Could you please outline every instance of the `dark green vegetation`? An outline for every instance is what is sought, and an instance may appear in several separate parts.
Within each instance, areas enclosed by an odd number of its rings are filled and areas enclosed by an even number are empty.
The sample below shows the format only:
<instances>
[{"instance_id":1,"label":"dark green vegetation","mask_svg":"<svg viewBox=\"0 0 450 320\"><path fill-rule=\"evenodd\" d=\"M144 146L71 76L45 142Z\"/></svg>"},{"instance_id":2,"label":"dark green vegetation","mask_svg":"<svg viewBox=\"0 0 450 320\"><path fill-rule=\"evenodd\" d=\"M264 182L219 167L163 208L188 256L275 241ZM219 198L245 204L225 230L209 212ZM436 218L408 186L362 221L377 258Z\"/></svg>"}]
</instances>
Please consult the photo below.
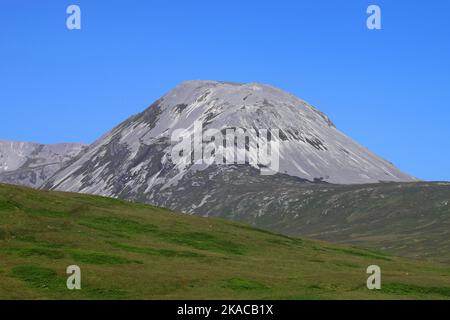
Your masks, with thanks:
<instances>
[{"instance_id":1,"label":"dark green vegetation","mask_svg":"<svg viewBox=\"0 0 450 320\"><path fill-rule=\"evenodd\" d=\"M380 250L390 254L412 258L433 260L450 264L450 182L383 183L363 185L335 185L322 183L312 184L293 177L280 175L264 176L252 171L243 177L230 171L222 175L217 175L206 185L200 184L211 172L209 168L192 177L184 184L178 184L180 191L172 195L162 195L171 199L167 204L176 210L235 220L278 233L293 236L310 238ZM203 204L192 210L192 204ZM188 185L193 182L197 182L195 186ZM207 201L200 202L207 197Z\"/></svg>"},{"instance_id":2,"label":"dark green vegetation","mask_svg":"<svg viewBox=\"0 0 450 320\"><path fill-rule=\"evenodd\" d=\"M298 200L294 206L298 210L287 210L280 214L283 218L277 222L263 222L260 226L271 224L270 229L276 232L296 236L301 236L380 250L396 255L419 259L427 259L446 263L450 263L450 183L387 183L359 186L320 186Z\"/></svg>"},{"instance_id":3,"label":"dark green vegetation","mask_svg":"<svg viewBox=\"0 0 450 320\"><path fill-rule=\"evenodd\" d=\"M281 236L229 221L196 217L174 213L166 209L88 195L40 191L20 187L0 185L0 298L7 299L25 298L76 299L140 299L149 298L172 299L176 298L289 299L356 299L450 298L450 266L400 258L373 251ZM372 264L380 265L383 273L382 291L366 290L366 267ZM66 287L66 267L73 264L80 265L82 273L82 291L69 291Z\"/></svg>"}]
</instances>

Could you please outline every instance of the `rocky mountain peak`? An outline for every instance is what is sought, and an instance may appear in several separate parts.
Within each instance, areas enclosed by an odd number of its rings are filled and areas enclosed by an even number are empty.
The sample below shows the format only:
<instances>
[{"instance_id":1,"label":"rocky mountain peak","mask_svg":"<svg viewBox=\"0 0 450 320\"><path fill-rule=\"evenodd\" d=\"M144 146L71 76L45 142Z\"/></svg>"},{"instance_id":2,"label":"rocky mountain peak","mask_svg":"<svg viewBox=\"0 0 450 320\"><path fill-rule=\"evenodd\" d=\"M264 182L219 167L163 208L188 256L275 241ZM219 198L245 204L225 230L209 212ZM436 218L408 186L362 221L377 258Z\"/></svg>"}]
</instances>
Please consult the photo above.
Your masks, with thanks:
<instances>
[{"instance_id":1,"label":"rocky mountain peak","mask_svg":"<svg viewBox=\"0 0 450 320\"><path fill-rule=\"evenodd\" d=\"M266 178L266 183L290 177L309 183L322 182L341 184L373 183L383 181L414 181L414 178L400 171L389 162L377 156L352 140L336 128L327 116L304 101L282 90L269 85L254 83L247 84L215 81L184 81L141 113L131 117L100 138L68 165L55 174L43 187L51 189L90 193L161 204L171 203L171 198L180 192L191 192L185 187L194 184L207 189L210 180L219 175L224 182L230 177L239 177L240 181L252 180L244 178L259 171L261 166L254 161L257 155L250 152L244 165L215 163L211 166L202 166L189 162L191 155L186 155L182 164L174 162L172 151L174 147L173 134L180 131L186 132L185 136L195 136L196 125L201 124L201 134L211 129L241 128L249 131L249 141L258 137L258 130L278 130L279 134L276 138L278 145L279 166L275 174L281 176L276 179ZM252 143L246 142L244 146L234 145L236 154L247 153ZM199 154L206 154L203 146Z\"/></svg>"}]
</instances>

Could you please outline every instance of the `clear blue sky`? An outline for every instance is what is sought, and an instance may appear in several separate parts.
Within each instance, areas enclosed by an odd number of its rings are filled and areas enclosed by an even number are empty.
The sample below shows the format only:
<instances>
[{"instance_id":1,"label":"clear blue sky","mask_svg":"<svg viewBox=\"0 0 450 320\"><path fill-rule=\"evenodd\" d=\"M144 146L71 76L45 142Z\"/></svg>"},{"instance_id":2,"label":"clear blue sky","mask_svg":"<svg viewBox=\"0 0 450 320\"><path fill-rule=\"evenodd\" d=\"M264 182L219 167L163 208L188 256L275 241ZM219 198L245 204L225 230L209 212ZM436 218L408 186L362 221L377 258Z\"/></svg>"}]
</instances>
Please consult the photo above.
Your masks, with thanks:
<instances>
[{"instance_id":1,"label":"clear blue sky","mask_svg":"<svg viewBox=\"0 0 450 320\"><path fill-rule=\"evenodd\" d=\"M189 79L204 79L268 83L289 91L314 105L330 116L340 130L378 154L393 162L401 169L420 178L430 180L450 180L450 0L343 1L332 0L288 1L213 0L153 1L48 0L36 1L2 0L0 6L0 101L1 115L0 138L48 143L79 141L89 143L129 116L142 110L181 81ZM382 12L382 31L371 31L366 28L366 9L370 3L380 5ZM80 5L82 12L82 30L70 31L66 28L66 7L71 4Z\"/></svg>"}]
</instances>

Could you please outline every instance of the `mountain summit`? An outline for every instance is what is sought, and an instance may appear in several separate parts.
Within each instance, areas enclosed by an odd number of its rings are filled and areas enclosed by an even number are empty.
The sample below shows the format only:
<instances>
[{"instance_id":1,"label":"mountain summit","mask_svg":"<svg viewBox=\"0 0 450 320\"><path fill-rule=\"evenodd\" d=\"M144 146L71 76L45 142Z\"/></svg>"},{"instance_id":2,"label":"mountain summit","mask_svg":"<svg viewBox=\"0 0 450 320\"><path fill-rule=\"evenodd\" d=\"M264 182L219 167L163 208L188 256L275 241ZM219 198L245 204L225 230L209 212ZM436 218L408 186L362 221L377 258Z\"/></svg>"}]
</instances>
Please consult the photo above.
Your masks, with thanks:
<instances>
[{"instance_id":1,"label":"mountain summit","mask_svg":"<svg viewBox=\"0 0 450 320\"><path fill-rule=\"evenodd\" d=\"M328 117L307 103L284 91L268 85L253 83L246 84L212 81L186 81L162 97L141 113L131 117L113 129L83 151L77 158L51 178L45 187L51 189L89 193L142 200L153 202L157 192L170 188L177 188L179 182L202 174L205 169L191 163L180 165L171 161L171 151L173 147L172 135L178 128L193 132L195 123L201 123L204 131L209 129L244 128L279 130L279 169L277 174L300 178L306 182L320 181L341 184L358 184L385 181L414 181L413 177L401 172L390 163L361 146L336 129ZM258 168L250 162L240 166L215 164L208 169L209 175L207 180L213 179L214 172L237 171L244 175Z\"/></svg>"}]
</instances>

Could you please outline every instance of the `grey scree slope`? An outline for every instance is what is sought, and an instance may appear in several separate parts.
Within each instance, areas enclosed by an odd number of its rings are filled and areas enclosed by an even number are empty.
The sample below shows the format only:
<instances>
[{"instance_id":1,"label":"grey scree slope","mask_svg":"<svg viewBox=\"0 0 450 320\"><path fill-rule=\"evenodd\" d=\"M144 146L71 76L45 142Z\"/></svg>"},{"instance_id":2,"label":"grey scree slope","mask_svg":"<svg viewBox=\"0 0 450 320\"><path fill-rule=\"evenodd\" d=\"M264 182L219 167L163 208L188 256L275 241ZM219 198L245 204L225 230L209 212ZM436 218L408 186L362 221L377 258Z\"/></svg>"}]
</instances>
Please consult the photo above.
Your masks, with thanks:
<instances>
[{"instance_id":1,"label":"grey scree slope","mask_svg":"<svg viewBox=\"0 0 450 320\"><path fill-rule=\"evenodd\" d=\"M69 160L78 154L86 145L75 143L67 143L48 145L37 144L39 143L8 141L0 140L0 182L12 184L23 185L36 188L41 186L45 182Z\"/></svg>"},{"instance_id":2,"label":"grey scree slope","mask_svg":"<svg viewBox=\"0 0 450 320\"><path fill-rule=\"evenodd\" d=\"M310 184L316 181L338 184L360 184L384 181L415 181L416 179L400 171L391 163L379 157L349 138L338 130L326 115L305 102L286 92L272 86L254 83L242 84L212 81L188 81L181 84L158 100L144 111L127 119L84 150L51 178L42 188L96 194L163 205L187 212L198 212L205 203L220 202L220 198L225 196L222 192L231 181L257 185L263 179L266 185L272 183L272 189L284 183ZM203 122L204 130L211 128L251 128L280 130L280 172L273 176L260 177L258 168L250 165L212 165L207 168L191 164L173 164L170 155L172 146L170 139L172 131L179 128L193 130L195 120Z\"/></svg>"}]
</instances>

